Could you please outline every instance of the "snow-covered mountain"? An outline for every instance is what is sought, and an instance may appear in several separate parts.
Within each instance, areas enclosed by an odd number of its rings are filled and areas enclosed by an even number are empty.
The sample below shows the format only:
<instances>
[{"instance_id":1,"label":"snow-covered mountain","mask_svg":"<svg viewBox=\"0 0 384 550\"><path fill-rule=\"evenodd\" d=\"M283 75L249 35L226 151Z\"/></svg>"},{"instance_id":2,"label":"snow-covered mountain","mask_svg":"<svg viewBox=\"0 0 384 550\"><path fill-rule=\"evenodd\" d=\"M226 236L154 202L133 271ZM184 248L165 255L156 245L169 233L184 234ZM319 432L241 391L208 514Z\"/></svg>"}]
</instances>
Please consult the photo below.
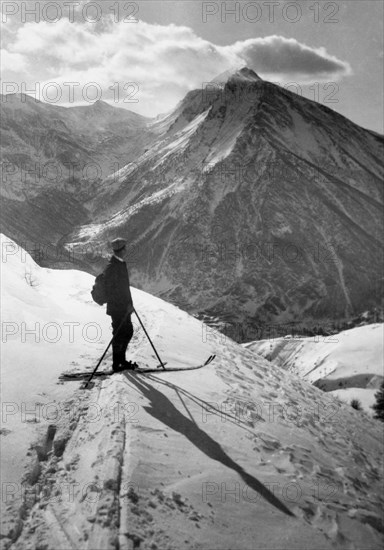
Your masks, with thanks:
<instances>
[{"instance_id":1,"label":"snow-covered mountain","mask_svg":"<svg viewBox=\"0 0 384 550\"><path fill-rule=\"evenodd\" d=\"M108 317L90 300L91 275L73 270L62 271L41 268L11 240L1 236L2 268L3 341L1 370L3 411L1 431L2 449L2 545L5 550L69 550L104 550L138 548L143 550L285 548L296 550L382 548L382 425L285 370L218 333L169 303L133 288L133 301L163 360L183 368L197 363L216 352L216 360L202 370L144 375L123 372L97 381L90 390L79 389L79 382L56 383L59 373L68 370L91 370L110 337ZM135 335L129 349L131 356L141 364L156 364L153 351L136 322ZM27 457L27 467L23 477L23 465Z\"/></svg>"},{"instance_id":2,"label":"snow-covered mountain","mask_svg":"<svg viewBox=\"0 0 384 550\"><path fill-rule=\"evenodd\" d=\"M247 68L223 77L223 87L214 82L202 89L189 92L172 112L150 125L159 138L143 155L103 182L94 201L93 223L77 228L68 239L70 243L103 245L117 233L129 237L133 252L138 251L131 260L133 281L148 291L181 305L191 312L203 312L237 324L244 333L260 323L333 319L342 318L380 302L382 273L381 243L383 196L383 138L354 124L325 106L299 96L261 79Z\"/></svg>"},{"instance_id":3,"label":"snow-covered mountain","mask_svg":"<svg viewBox=\"0 0 384 550\"><path fill-rule=\"evenodd\" d=\"M280 367L296 374L305 380L326 391L348 403L355 399L359 400L362 406L369 414L373 414L372 405L376 402L375 395L384 379L384 368L383 364L384 350L384 336L382 323L376 323L343 331L339 333L326 336L319 335L309 338L292 335L288 335L282 338L274 338L246 343L245 347L259 354Z\"/></svg>"},{"instance_id":4,"label":"snow-covered mountain","mask_svg":"<svg viewBox=\"0 0 384 550\"><path fill-rule=\"evenodd\" d=\"M12 196L4 201L2 230L20 242L34 238L40 243L45 238L75 250L75 264L96 274L103 263L102 256L107 254L107 241L119 234L125 235L130 241L132 281L139 287L182 307L191 313L218 318L223 329L240 341L251 340L260 325L291 322L320 325L329 319L343 319L379 304L382 298L382 262L381 247L383 196L382 137L360 127L323 105L306 99L263 80L250 69L244 68L221 76L199 89L190 91L171 113L149 121L102 103L93 106L67 109L33 103L29 110L49 111L48 120L57 122L60 132L47 133L47 127L31 115L26 119L32 136L35 132L48 148L55 144L54 156L62 146L65 158L97 158L103 167L113 157L122 168L102 178L64 190L54 184L23 201L18 200L16 180L7 187ZM7 123L10 130L9 149L22 152L20 125ZM15 121L24 115L25 106L12 110ZM87 147L92 144L92 157Z\"/></svg>"},{"instance_id":5,"label":"snow-covered mountain","mask_svg":"<svg viewBox=\"0 0 384 550\"><path fill-rule=\"evenodd\" d=\"M31 250L38 244L42 246L49 244L53 247L78 224L91 220L89 202L101 182L127 162L143 152L151 140L151 132L147 130L147 119L124 109L113 107L100 100L88 106L72 107L67 108L41 102L25 94L0 95L1 135L1 170L2 174L1 193L2 206L1 219L1 229ZM55 260L55 254L51 254L51 262Z\"/></svg>"}]
</instances>

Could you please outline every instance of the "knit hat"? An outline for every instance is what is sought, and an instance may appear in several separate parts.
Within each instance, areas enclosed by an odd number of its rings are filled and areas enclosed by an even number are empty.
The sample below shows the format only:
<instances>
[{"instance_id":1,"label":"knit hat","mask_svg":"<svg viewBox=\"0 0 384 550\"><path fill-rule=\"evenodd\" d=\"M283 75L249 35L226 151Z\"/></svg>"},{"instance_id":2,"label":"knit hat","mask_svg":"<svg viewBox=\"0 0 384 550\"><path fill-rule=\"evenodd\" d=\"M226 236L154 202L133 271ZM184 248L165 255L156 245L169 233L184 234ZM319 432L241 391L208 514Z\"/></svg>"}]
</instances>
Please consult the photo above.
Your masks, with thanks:
<instances>
[{"instance_id":1,"label":"knit hat","mask_svg":"<svg viewBox=\"0 0 384 550\"><path fill-rule=\"evenodd\" d=\"M115 252L120 250L126 246L127 242L125 239L121 238L117 238L112 241L111 242L111 246L113 250Z\"/></svg>"}]
</instances>

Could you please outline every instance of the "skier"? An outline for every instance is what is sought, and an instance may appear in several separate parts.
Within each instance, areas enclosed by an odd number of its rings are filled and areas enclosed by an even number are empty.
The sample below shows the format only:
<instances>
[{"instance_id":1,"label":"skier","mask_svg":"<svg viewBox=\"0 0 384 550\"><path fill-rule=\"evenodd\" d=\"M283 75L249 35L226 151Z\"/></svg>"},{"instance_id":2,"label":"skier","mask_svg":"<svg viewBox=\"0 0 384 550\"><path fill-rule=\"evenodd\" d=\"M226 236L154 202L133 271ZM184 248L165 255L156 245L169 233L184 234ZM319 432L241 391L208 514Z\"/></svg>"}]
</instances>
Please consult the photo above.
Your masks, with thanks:
<instances>
[{"instance_id":1,"label":"skier","mask_svg":"<svg viewBox=\"0 0 384 550\"><path fill-rule=\"evenodd\" d=\"M125 260L127 252L126 245L127 241L122 238L116 238L111 243L113 254L104 272L107 307L106 313L111 316L112 321L113 337L112 345L113 351L113 363L112 367L114 372L118 372L127 369L134 369L136 364L126 360L125 355L128 345L133 335L133 326L131 320L131 315L134 310L130 289L129 279L127 267Z\"/></svg>"}]
</instances>

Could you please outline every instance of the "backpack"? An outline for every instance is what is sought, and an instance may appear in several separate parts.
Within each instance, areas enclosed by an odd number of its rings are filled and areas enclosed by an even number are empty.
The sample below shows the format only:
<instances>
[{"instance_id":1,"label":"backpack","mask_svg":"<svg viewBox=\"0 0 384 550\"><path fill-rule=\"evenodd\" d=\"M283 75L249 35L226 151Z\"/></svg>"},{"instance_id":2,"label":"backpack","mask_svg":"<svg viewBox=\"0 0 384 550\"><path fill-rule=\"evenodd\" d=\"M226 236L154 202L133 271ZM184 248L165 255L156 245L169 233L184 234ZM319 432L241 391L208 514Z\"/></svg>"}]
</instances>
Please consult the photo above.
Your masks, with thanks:
<instances>
[{"instance_id":1,"label":"backpack","mask_svg":"<svg viewBox=\"0 0 384 550\"><path fill-rule=\"evenodd\" d=\"M107 302L107 298L105 284L105 280L104 273L100 273L102 274L97 275L91 293L93 300L99 305L103 305Z\"/></svg>"}]
</instances>

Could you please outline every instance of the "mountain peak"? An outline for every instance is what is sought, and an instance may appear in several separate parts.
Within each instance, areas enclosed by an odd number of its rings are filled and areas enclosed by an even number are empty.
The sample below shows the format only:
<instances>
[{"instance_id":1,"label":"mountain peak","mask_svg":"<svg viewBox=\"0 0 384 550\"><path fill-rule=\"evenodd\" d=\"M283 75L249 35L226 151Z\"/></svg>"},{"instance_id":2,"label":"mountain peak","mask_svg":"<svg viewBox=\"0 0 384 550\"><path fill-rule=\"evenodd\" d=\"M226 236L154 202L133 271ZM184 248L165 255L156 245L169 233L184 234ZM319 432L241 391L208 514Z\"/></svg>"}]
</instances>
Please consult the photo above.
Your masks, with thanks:
<instances>
[{"instance_id":1,"label":"mountain peak","mask_svg":"<svg viewBox=\"0 0 384 550\"><path fill-rule=\"evenodd\" d=\"M262 82L263 80L259 77L257 73L251 69L246 66L240 69L230 69L222 73L216 77L210 82L215 83L226 83L230 81L233 82Z\"/></svg>"},{"instance_id":2,"label":"mountain peak","mask_svg":"<svg viewBox=\"0 0 384 550\"><path fill-rule=\"evenodd\" d=\"M253 82L262 81L262 80L256 72L246 66L241 69L237 71L233 74L232 78L245 81L251 81Z\"/></svg>"},{"instance_id":3,"label":"mountain peak","mask_svg":"<svg viewBox=\"0 0 384 550\"><path fill-rule=\"evenodd\" d=\"M98 100L96 101L90 105L93 109L102 110L106 110L113 109L113 107L108 103L102 100Z\"/></svg>"}]
</instances>

